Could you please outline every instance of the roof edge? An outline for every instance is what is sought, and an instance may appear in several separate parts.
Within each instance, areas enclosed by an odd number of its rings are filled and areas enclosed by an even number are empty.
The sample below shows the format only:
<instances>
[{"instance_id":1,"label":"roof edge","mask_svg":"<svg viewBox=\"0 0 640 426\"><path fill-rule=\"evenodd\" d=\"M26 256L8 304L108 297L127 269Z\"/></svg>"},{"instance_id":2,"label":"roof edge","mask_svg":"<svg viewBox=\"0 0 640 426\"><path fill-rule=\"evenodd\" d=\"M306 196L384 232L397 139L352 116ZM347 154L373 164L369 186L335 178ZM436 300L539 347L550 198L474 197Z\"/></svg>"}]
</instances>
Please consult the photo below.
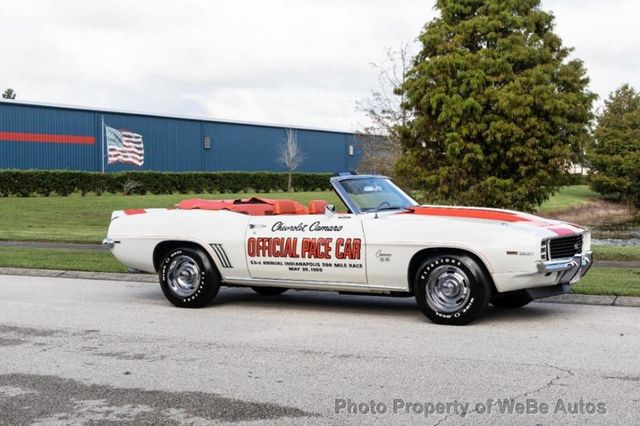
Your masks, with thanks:
<instances>
[{"instance_id":1,"label":"roof edge","mask_svg":"<svg viewBox=\"0 0 640 426\"><path fill-rule=\"evenodd\" d=\"M73 110L79 110L103 113L126 114L132 115L185 120L214 122L228 124L234 124L276 128L315 131L355 135L356 131L352 131L306 126L292 125L288 125L276 123L265 123L239 120L223 119L212 117L183 115L185 116L139 111L127 110L111 108L91 107L78 105L62 104L32 101L16 100L0 99L0 104L15 104L38 107L44 107Z\"/></svg>"}]
</instances>

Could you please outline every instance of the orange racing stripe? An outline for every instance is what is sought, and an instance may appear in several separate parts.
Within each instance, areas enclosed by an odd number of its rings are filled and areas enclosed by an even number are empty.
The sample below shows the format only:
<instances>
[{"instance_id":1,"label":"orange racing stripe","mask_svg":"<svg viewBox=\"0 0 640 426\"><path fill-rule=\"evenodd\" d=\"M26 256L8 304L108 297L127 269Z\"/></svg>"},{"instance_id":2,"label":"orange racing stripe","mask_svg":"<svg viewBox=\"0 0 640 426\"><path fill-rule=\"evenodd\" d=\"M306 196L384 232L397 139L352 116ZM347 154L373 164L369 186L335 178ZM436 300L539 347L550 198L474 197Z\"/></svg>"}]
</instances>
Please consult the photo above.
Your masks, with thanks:
<instances>
[{"instance_id":1,"label":"orange racing stripe","mask_svg":"<svg viewBox=\"0 0 640 426\"><path fill-rule=\"evenodd\" d=\"M417 206L409 208L413 213L421 215L439 216L460 217L481 219L494 220L508 222L513 222L530 221L530 219L513 213L474 209L466 209L442 207Z\"/></svg>"}]
</instances>

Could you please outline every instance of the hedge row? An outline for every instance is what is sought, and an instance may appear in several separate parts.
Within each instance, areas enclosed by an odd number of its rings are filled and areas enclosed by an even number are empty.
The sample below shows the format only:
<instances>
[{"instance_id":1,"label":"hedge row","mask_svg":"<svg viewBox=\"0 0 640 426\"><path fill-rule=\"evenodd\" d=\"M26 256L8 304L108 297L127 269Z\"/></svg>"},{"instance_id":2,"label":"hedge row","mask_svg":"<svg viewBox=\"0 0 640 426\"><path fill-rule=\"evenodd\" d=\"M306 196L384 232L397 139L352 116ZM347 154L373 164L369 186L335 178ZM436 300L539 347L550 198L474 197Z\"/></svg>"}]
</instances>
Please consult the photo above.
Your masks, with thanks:
<instances>
[{"instance_id":1,"label":"hedge row","mask_svg":"<svg viewBox=\"0 0 640 426\"><path fill-rule=\"evenodd\" d=\"M33 195L48 196L55 193L60 196L66 196L77 191L83 195L90 192L99 195L106 192L116 194L137 194L206 193L215 193L253 191L260 192L283 191L287 189L288 173L256 172L201 172L197 173L139 172L100 173L72 171L42 171L0 170L0 195L6 197L11 195L27 197ZM305 191L326 190L330 188L329 180L330 174L293 173L293 183L295 191Z\"/></svg>"}]
</instances>

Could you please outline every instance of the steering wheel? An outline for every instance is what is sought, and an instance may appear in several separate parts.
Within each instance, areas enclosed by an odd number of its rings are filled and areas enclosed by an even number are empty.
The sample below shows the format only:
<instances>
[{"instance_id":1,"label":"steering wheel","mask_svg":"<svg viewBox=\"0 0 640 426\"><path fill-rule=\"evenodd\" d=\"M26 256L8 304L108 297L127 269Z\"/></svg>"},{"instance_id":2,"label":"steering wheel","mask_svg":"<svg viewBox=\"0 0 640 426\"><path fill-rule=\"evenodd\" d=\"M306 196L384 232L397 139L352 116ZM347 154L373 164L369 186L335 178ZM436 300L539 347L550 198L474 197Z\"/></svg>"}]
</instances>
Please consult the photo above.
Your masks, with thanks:
<instances>
[{"instance_id":1,"label":"steering wheel","mask_svg":"<svg viewBox=\"0 0 640 426\"><path fill-rule=\"evenodd\" d=\"M391 207L390 203L386 202L388 201L382 201L376 208L376 210L379 210L383 208L384 207Z\"/></svg>"}]
</instances>

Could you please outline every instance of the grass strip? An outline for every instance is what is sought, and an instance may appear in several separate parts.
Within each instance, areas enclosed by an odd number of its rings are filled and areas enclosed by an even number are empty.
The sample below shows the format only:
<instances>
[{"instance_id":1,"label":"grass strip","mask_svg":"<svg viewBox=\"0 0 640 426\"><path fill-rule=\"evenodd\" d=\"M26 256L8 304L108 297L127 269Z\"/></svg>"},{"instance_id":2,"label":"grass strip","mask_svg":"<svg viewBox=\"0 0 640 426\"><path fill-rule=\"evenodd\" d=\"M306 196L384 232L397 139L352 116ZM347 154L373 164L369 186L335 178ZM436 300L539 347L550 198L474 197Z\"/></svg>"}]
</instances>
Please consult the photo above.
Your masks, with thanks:
<instances>
[{"instance_id":1,"label":"grass strip","mask_svg":"<svg viewBox=\"0 0 640 426\"><path fill-rule=\"evenodd\" d=\"M556 211L578 206L587 202L591 199L600 197L599 195L590 189L589 185L574 185L563 187L556 193L540 205L538 209L539 212L543 212Z\"/></svg>"},{"instance_id":2,"label":"grass strip","mask_svg":"<svg viewBox=\"0 0 640 426\"><path fill-rule=\"evenodd\" d=\"M62 249L40 248L0 247L0 267L13 267L18 268L41 269L67 270L101 272L127 272L127 269L117 261L109 251L95 250Z\"/></svg>"},{"instance_id":3,"label":"grass strip","mask_svg":"<svg viewBox=\"0 0 640 426\"><path fill-rule=\"evenodd\" d=\"M160 195L135 195L129 196L106 194L101 196L89 195L83 197L78 194L73 194L67 197L14 197L0 198L0 240L96 243L101 242L107 231L112 211L133 208L164 208L173 207L182 200L192 198L219 199L232 199L256 197L279 198L292 198L306 205L312 199L324 199L333 204L341 211L344 207L334 192L300 192L298 193L276 193L260 194L250 193L228 194L182 194Z\"/></svg>"},{"instance_id":4,"label":"grass strip","mask_svg":"<svg viewBox=\"0 0 640 426\"><path fill-rule=\"evenodd\" d=\"M597 295L632 296L640 297L640 269L606 268L601 268L594 266L580 282L572 288L572 293Z\"/></svg>"},{"instance_id":5,"label":"grass strip","mask_svg":"<svg viewBox=\"0 0 640 426\"><path fill-rule=\"evenodd\" d=\"M599 260L608 260L631 261L640 261L640 246L608 246L598 245L592 247L596 261Z\"/></svg>"}]
</instances>

